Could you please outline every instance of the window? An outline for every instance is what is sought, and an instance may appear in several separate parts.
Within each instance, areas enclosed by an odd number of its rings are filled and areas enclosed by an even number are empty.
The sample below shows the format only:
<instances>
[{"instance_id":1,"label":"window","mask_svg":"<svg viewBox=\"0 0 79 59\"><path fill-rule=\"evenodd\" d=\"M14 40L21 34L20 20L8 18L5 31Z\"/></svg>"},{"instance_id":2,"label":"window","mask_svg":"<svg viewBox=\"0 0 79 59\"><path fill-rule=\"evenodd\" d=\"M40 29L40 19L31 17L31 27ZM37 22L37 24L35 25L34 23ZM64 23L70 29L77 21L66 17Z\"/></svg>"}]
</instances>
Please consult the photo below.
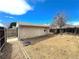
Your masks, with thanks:
<instances>
[{"instance_id":1,"label":"window","mask_svg":"<svg viewBox=\"0 0 79 59\"><path fill-rule=\"evenodd\" d=\"M43 31L46 32L46 29Z\"/></svg>"}]
</instances>

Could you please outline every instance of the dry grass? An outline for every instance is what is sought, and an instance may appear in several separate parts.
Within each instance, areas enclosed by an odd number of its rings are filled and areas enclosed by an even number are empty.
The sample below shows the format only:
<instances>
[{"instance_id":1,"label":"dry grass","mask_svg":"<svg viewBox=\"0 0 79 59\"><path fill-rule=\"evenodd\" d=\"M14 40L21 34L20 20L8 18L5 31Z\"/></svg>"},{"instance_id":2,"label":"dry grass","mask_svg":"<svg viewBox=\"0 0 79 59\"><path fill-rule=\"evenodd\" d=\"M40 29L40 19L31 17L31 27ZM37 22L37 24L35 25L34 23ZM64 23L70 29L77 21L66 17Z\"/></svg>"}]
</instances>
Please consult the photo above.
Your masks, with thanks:
<instances>
[{"instance_id":1,"label":"dry grass","mask_svg":"<svg viewBox=\"0 0 79 59\"><path fill-rule=\"evenodd\" d=\"M66 34L62 35L50 36L35 38L33 39L29 39L29 42L30 40L32 44L28 46L26 46L24 47L27 52L31 58L32 59L79 59L79 36L70 35Z\"/></svg>"},{"instance_id":2,"label":"dry grass","mask_svg":"<svg viewBox=\"0 0 79 59\"><path fill-rule=\"evenodd\" d=\"M24 50L26 51L25 56L27 52L30 58L31 59L79 59L79 36L73 35L63 34L65 35L51 35L42 37L36 38L25 40L26 41L30 41L31 43L31 45L27 46L23 46L22 44L18 44L19 41L15 39L15 40L12 38L11 37L9 41L8 39L8 42L5 47L5 49L3 49L4 55L3 54L2 59L25 59L25 57L23 53ZM24 49L20 49L21 48L22 48Z\"/></svg>"}]
</instances>

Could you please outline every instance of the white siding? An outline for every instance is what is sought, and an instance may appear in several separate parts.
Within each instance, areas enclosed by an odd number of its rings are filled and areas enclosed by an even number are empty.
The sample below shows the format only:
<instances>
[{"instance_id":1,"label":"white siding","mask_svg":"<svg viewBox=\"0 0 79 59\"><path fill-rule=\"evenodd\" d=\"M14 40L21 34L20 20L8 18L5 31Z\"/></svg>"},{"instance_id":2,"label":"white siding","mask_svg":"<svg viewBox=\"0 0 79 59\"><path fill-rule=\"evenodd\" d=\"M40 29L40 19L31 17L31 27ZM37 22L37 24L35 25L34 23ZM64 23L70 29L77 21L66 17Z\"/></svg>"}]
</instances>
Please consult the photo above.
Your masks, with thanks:
<instances>
[{"instance_id":1,"label":"white siding","mask_svg":"<svg viewBox=\"0 0 79 59\"><path fill-rule=\"evenodd\" d=\"M48 28L38 27L19 27L18 31L19 33L18 32L19 39L30 38L40 36L49 34ZM45 30L47 31L44 31Z\"/></svg>"}]
</instances>

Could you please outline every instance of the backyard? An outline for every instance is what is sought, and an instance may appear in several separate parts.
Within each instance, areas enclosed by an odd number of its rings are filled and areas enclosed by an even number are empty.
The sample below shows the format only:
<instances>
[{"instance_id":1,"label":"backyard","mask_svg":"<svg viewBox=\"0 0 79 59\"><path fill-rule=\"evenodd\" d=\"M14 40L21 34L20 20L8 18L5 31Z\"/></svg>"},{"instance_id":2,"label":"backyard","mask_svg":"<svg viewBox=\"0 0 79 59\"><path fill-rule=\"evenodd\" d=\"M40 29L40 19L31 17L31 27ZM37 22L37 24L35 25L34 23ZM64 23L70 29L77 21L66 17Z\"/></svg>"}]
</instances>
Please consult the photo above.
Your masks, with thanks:
<instances>
[{"instance_id":1,"label":"backyard","mask_svg":"<svg viewBox=\"0 0 79 59\"><path fill-rule=\"evenodd\" d=\"M22 41L14 40L14 42L12 41L11 43L11 40L7 42L9 43L5 46L9 47L7 49L7 52L8 50L7 57L5 53L3 59L79 59L79 36L78 35L66 34L61 34L63 35L57 34L59 35L49 35L41 37L29 39L23 40ZM27 46L23 45L26 43L23 43L28 41L32 43L31 44Z\"/></svg>"}]
</instances>

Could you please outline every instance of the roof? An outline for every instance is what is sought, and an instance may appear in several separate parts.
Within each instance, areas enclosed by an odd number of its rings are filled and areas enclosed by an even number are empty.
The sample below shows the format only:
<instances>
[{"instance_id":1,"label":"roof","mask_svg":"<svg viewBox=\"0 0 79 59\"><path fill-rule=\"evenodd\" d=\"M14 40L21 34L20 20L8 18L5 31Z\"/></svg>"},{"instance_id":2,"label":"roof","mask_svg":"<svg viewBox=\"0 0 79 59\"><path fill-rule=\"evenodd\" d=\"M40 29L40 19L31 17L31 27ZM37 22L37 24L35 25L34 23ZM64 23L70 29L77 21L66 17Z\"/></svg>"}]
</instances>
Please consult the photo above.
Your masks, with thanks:
<instances>
[{"instance_id":1,"label":"roof","mask_svg":"<svg viewBox=\"0 0 79 59\"><path fill-rule=\"evenodd\" d=\"M76 25L77 28L79 28L79 25Z\"/></svg>"},{"instance_id":2,"label":"roof","mask_svg":"<svg viewBox=\"0 0 79 59\"><path fill-rule=\"evenodd\" d=\"M76 25L66 25L61 28L79 28L79 25L74 26Z\"/></svg>"},{"instance_id":3,"label":"roof","mask_svg":"<svg viewBox=\"0 0 79 59\"><path fill-rule=\"evenodd\" d=\"M79 28L79 25L74 26L76 25L68 25L68 24L62 27L63 28L76 28L74 27ZM54 29L59 29L61 27L54 25L52 25L51 28Z\"/></svg>"},{"instance_id":4,"label":"roof","mask_svg":"<svg viewBox=\"0 0 79 59\"><path fill-rule=\"evenodd\" d=\"M26 27L24 26L33 27L42 27L49 28L49 25L44 25L34 24L21 22L16 23L19 25L17 26L22 26Z\"/></svg>"},{"instance_id":5,"label":"roof","mask_svg":"<svg viewBox=\"0 0 79 59\"><path fill-rule=\"evenodd\" d=\"M4 29L4 27L0 27L0 29Z\"/></svg>"}]
</instances>

